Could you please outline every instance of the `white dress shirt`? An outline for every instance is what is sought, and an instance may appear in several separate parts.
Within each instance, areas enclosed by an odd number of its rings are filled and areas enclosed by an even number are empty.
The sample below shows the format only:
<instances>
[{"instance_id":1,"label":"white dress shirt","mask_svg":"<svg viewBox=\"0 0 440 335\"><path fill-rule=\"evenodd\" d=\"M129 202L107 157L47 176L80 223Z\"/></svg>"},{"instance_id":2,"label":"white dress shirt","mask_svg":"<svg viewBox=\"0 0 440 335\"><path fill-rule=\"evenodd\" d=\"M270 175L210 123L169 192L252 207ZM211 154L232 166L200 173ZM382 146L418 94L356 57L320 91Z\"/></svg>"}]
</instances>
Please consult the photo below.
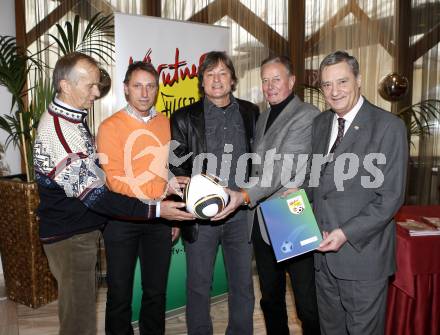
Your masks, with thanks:
<instances>
[{"instance_id":1,"label":"white dress shirt","mask_svg":"<svg viewBox=\"0 0 440 335\"><path fill-rule=\"evenodd\" d=\"M344 130L344 136L356 116L362 105L364 101L364 97L360 96L357 103L355 105L346 115L344 115L343 119L345 119ZM338 131L338 123L337 119L339 118L337 114L335 113L334 112L333 124L332 122L332 127L329 144L327 150L327 154L329 154L331 148L336 139Z\"/></svg>"}]
</instances>

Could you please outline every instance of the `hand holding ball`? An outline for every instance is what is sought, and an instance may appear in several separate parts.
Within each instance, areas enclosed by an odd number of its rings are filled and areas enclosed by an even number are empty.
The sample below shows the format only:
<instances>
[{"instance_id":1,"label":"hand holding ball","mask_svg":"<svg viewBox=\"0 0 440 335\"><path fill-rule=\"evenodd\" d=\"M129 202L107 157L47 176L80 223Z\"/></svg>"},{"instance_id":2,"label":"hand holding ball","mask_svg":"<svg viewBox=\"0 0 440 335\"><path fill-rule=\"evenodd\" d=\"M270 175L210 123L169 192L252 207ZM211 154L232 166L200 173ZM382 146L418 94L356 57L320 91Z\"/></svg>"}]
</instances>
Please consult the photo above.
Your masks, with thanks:
<instances>
[{"instance_id":1,"label":"hand holding ball","mask_svg":"<svg viewBox=\"0 0 440 335\"><path fill-rule=\"evenodd\" d=\"M229 201L229 196L221 185L218 183L216 178L209 175L201 174L192 177L186 187L184 195L184 199L186 203L186 208L188 212L194 214L197 218L204 219L209 219L213 217L218 213L222 211Z\"/></svg>"}]
</instances>

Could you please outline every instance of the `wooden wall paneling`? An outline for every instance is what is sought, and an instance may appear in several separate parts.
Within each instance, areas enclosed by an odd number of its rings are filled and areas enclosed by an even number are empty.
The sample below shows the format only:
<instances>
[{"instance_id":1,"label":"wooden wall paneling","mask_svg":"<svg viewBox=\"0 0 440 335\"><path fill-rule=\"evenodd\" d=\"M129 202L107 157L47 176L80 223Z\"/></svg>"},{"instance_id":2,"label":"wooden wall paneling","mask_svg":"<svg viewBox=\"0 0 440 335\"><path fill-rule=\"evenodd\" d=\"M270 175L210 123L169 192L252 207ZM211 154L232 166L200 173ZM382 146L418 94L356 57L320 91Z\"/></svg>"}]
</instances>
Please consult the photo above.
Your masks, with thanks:
<instances>
[{"instance_id":1,"label":"wooden wall paneling","mask_svg":"<svg viewBox=\"0 0 440 335\"><path fill-rule=\"evenodd\" d=\"M79 0L64 0L59 5L33 28L26 34L26 38L27 46L31 45L34 42L41 36L44 34L65 15L76 5L81 1ZM16 2L24 2L24 0L16 0Z\"/></svg>"},{"instance_id":2,"label":"wooden wall paneling","mask_svg":"<svg viewBox=\"0 0 440 335\"><path fill-rule=\"evenodd\" d=\"M26 36L26 30L25 9L25 0L15 0L15 17L16 37L16 41L17 45L23 48L26 48L28 44L27 45Z\"/></svg>"},{"instance_id":3,"label":"wooden wall paneling","mask_svg":"<svg viewBox=\"0 0 440 335\"><path fill-rule=\"evenodd\" d=\"M159 17L161 17L161 0L143 0L143 15Z\"/></svg>"},{"instance_id":4,"label":"wooden wall paneling","mask_svg":"<svg viewBox=\"0 0 440 335\"><path fill-rule=\"evenodd\" d=\"M244 5L238 0L216 0L208 5L188 19L190 21L211 24L215 23L223 17L227 15L243 28L251 34L264 45L268 47L273 53L282 54L288 54L288 43L285 38L279 34L252 11Z\"/></svg>"},{"instance_id":5,"label":"wooden wall paneling","mask_svg":"<svg viewBox=\"0 0 440 335\"><path fill-rule=\"evenodd\" d=\"M413 73L413 61L410 57L410 42L411 26L407 23L411 22L411 0L396 0L395 7L395 25L394 30L396 45L395 43L394 63L393 70L398 73L407 77L409 84L408 93L405 98L396 103L392 103L392 111L395 113L401 109L412 104Z\"/></svg>"},{"instance_id":6,"label":"wooden wall paneling","mask_svg":"<svg viewBox=\"0 0 440 335\"><path fill-rule=\"evenodd\" d=\"M332 30L343 18L349 14L351 10L351 6L350 2L338 10L335 15L325 22L322 27L312 34L305 42L305 57L309 57L313 55L313 49L319 42L323 38L324 38L327 33L332 31Z\"/></svg>"},{"instance_id":7,"label":"wooden wall paneling","mask_svg":"<svg viewBox=\"0 0 440 335\"><path fill-rule=\"evenodd\" d=\"M305 31L305 0L290 0L288 4L288 26L289 48L289 55L292 61L296 77L296 91L300 98L304 99L304 89L299 89L305 82Z\"/></svg>"},{"instance_id":8,"label":"wooden wall paneling","mask_svg":"<svg viewBox=\"0 0 440 335\"><path fill-rule=\"evenodd\" d=\"M210 24L215 23L227 14L227 2L224 0L215 0L195 14L188 19L188 21Z\"/></svg>"},{"instance_id":9,"label":"wooden wall paneling","mask_svg":"<svg viewBox=\"0 0 440 335\"><path fill-rule=\"evenodd\" d=\"M437 25L411 46L409 53L410 53L410 61L414 62L426 53L433 47L440 42L440 22Z\"/></svg>"},{"instance_id":10,"label":"wooden wall paneling","mask_svg":"<svg viewBox=\"0 0 440 335\"><path fill-rule=\"evenodd\" d=\"M275 54L289 54L288 41L265 22L252 11L238 0L230 0L230 9L229 13L230 17L236 21L237 23L251 34L264 45L270 49ZM304 0L298 0L297 2L301 2Z\"/></svg>"},{"instance_id":11,"label":"wooden wall paneling","mask_svg":"<svg viewBox=\"0 0 440 335\"><path fill-rule=\"evenodd\" d=\"M380 20L371 20L368 16L359 6L357 2L351 0L351 11L353 14L359 21L361 23L362 29L369 31L369 35L373 35L378 37L378 41L387 52L392 56L394 55L394 47L386 38L384 34L381 34L380 24ZM358 42L362 45L361 41Z\"/></svg>"}]
</instances>

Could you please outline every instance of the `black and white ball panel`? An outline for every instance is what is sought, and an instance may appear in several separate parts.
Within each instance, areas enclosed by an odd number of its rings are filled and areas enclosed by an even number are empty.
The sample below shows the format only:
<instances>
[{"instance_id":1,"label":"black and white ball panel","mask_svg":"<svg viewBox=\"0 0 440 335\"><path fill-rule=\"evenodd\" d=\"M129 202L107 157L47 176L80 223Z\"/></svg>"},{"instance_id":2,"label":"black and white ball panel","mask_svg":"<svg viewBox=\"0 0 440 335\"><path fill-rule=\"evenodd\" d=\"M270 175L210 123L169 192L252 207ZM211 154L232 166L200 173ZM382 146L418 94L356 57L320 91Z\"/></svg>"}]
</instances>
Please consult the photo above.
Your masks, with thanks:
<instances>
[{"instance_id":1,"label":"black and white ball panel","mask_svg":"<svg viewBox=\"0 0 440 335\"><path fill-rule=\"evenodd\" d=\"M208 219L214 216L224 208L229 200L229 196L221 185L220 185L215 177L203 174L199 174L192 177L186 188L184 195L184 200L186 204L187 211L202 219Z\"/></svg>"},{"instance_id":2,"label":"black and white ball panel","mask_svg":"<svg viewBox=\"0 0 440 335\"><path fill-rule=\"evenodd\" d=\"M202 219L208 219L214 216L224 208L224 202L223 198L217 195L213 194L214 195L209 195L200 199L200 200L195 203L194 208L194 214L198 217Z\"/></svg>"}]
</instances>

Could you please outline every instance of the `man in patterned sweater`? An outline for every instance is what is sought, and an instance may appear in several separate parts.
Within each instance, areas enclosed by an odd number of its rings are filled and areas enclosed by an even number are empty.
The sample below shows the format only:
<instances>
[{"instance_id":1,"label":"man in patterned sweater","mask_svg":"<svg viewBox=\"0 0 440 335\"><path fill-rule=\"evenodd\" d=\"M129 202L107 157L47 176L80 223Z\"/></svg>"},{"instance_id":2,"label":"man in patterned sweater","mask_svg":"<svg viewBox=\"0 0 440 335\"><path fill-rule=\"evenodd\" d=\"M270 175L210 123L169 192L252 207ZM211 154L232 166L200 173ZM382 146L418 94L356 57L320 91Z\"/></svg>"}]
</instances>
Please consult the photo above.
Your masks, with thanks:
<instances>
[{"instance_id":1,"label":"man in patterned sweater","mask_svg":"<svg viewBox=\"0 0 440 335\"><path fill-rule=\"evenodd\" d=\"M56 97L41 118L34 148L34 163L40 198L38 213L40 220L40 236L52 272L58 283L60 331L60 335L96 334L95 271L97 251L97 242L101 228L109 216L138 218L140 224L160 216L168 219L179 220L192 219L190 215L178 209L185 204L169 201L156 201L148 202L111 192L105 186L105 177L98 165L94 141L86 122L87 110L100 95L98 86L100 75L98 65L94 59L81 53L73 53L59 59L53 72L53 83L57 93ZM169 188L169 192L173 193L173 188Z\"/></svg>"}]
</instances>

